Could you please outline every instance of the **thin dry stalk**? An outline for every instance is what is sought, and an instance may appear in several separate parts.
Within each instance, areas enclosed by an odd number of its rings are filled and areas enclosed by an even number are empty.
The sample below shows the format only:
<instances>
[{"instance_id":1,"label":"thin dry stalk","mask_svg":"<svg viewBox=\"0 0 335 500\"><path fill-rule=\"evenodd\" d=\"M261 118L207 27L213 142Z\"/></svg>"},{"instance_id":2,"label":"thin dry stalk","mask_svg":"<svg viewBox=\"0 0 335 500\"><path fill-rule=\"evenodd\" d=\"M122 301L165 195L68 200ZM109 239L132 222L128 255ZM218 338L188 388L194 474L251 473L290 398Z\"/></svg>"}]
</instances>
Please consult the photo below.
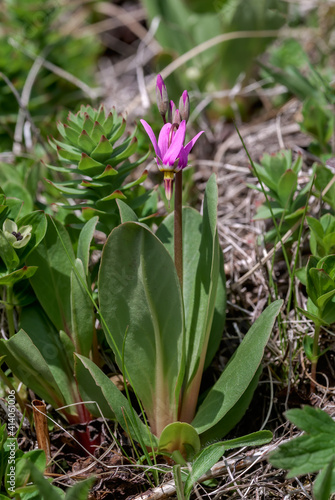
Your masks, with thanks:
<instances>
[{"instance_id":1,"label":"thin dry stalk","mask_svg":"<svg viewBox=\"0 0 335 500\"><path fill-rule=\"evenodd\" d=\"M163 79L167 78L171 74L186 63L201 53L206 51L215 46L230 40L249 38L270 38L277 37L281 31L278 30L262 30L258 31L241 31L222 34L207 40L183 54L167 66L160 72ZM137 96L126 109L126 113L129 114L136 109L136 108L140 103L140 96ZM147 88L148 92L155 90L156 81L156 77L148 84Z\"/></svg>"},{"instance_id":2,"label":"thin dry stalk","mask_svg":"<svg viewBox=\"0 0 335 500\"><path fill-rule=\"evenodd\" d=\"M47 464L49 464L51 460L51 455L50 440L47 422L47 417L46 404L39 400L33 400L32 404L34 421L37 440L38 444L38 448L43 450L46 456Z\"/></svg>"}]
</instances>

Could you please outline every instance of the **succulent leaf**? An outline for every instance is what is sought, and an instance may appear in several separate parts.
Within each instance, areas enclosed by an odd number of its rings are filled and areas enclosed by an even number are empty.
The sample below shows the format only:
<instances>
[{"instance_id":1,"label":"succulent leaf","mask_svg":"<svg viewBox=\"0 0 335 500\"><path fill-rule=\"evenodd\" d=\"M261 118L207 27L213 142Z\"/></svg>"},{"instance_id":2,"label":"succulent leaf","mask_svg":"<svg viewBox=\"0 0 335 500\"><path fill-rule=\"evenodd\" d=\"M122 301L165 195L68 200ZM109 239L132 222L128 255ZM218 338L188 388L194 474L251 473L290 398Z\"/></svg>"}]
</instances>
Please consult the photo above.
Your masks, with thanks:
<instances>
[{"instance_id":1,"label":"succulent leaf","mask_svg":"<svg viewBox=\"0 0 335 500\"><path fill-rule=\"evenodd\" d=\"M123 189L127 189L127 193L146 178L147 172L143 173L140 177L124 185L128 174L147 159L148 154L132 163L128 158L137 151L137 140L134 133L122 139L126 129L126 120L113 108L108 114L102 104L97 110L88 105L81 107L76 114L69 112L66 123L58 123L57 127L61 137L61 141L51 137L49 141L52 148L56 151L62 166L47 165L51 170L78 175L70 181L53 184L65 197L78 198L78 204L62 206L69 209L84 208L97 209L109 214L110 223L113 228L116 222L112 216L115 212L117 220L120 216L114 199L124 199Z\"/></svg>"},{"instance_id":2,"label":"succulent leaf","mask_svg":"<svg viewBox=\"0 0 335 500\"><path fill-rule=\"evenodd\" d=\"M102 135L99 143L96 147L92 152L91 155L95 160L103 162L107 160L111 157L111 155L113 152L113 148L109 141L108 140L104 135Z\"/></svg>"}]
</instances>

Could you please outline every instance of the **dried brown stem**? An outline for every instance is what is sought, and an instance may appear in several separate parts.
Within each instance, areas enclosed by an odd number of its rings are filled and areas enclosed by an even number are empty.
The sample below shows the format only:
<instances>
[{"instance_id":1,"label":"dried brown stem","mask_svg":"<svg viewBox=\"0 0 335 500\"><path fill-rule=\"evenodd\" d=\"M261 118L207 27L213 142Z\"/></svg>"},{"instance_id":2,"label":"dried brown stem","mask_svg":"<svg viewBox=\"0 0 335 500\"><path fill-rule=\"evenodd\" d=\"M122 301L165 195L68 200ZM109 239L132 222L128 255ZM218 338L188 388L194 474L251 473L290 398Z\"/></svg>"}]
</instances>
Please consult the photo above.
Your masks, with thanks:
<instances>
[{"instance_id":1,"label":"dried brown stem","mask_svg":"<svg viewBox=\"0 0 335 500\"><path fill-rule=\"evenodd\" d=\"M46 455L47 465L51 460L50 441L46 413L47 415L45 403L39 400L33 400L32 404L34 421L37 440L39 449L43 449Z\"/></svg>"}]
</instances>

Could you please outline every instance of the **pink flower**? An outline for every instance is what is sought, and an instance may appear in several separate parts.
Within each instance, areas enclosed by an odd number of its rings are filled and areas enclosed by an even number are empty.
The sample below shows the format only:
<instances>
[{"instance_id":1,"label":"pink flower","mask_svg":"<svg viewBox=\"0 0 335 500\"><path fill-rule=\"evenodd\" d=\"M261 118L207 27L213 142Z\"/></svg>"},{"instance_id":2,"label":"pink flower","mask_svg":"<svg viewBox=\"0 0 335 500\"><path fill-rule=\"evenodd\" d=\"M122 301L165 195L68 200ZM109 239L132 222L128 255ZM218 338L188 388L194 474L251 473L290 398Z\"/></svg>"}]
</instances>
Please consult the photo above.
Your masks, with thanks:
<instances>
[{"instance_id":1,"label":"pink flower","mask_svg":"<svg viewBox=\"0 0 335 500\"><path fill-rule=\"evenodd\" d=\"M186 131L186 121L182 120L179 126L177 124L165 123L161 130L157 141L154 133L150 125L144 120L140 120L151 141L155 151L158 168L164 173L164 180L166 196L169 201L171 199L172 191L172 185L175 173L185 168L188 162L188 156L192 148L197 140L204 131L199 132L195 137L184 146L185 135Z\"/></svg>"}]
</instances>

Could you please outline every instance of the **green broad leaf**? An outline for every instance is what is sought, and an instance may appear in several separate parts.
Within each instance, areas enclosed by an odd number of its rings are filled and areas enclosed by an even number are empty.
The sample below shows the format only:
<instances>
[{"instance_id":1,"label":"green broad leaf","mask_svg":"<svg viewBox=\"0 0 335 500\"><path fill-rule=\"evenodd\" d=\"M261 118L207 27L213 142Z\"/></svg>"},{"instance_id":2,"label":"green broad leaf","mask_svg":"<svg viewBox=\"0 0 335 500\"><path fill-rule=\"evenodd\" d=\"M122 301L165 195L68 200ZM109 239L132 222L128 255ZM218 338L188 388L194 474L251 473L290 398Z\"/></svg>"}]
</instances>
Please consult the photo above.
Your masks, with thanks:
<instances>
[{"instance_id":1,"label":"green broad leaf","mask_svg":"<svg viewBox=\"0 0 335 500\"><path fill-rule=\"evenodd\" d=\"M306 271L306 267L301 267L303 268L300 268L295 271L295 275L299 280L302 284L306 286L307 284L307 278Z\"/></svg>"},{"instance_id":2,"label":"green broad leaf","mask_svg":"<svg viewBox=\"0 0 335 500\"><path fill-rule=\"evenodd\" d=\"M205 370L210 365L219 347L222 338L226 317L226 303L227 299L226 286L226 278L224 268L224 260L223 253L221 250L219 253L220 258L219 263L219 274L216 295L216 300L210 335L209 337L204 368Z\"/></svg>"},{"instance_id":3,"label":"green broad leaf","mask_svg":"<svg viewBox=\"0 0 335 500\"><path fill-rule=\"evenodd\" d=\"M39 471L44 472L46 465L46 458L45 454L43 450L33 450L27 452L21 457L16 460L15 469L15 494L20 495L30 492L36 488L35 485L28 485L30 476L30 471L27 467L27 462L34 465ZM9 467L7 467L6 482L6 486L7 492L11 493L9 480Z\"/></svg>"},{"instance_id":4,"label":"green broad leaf","mask_svg":"<svg viewBox=\"0 0 335 500\"><path fill-rule=\"evenodd\" d=\"M57 330L71 331L70 283L70 279L72 268L72 263L75 259L71 241L67 232L60 222L54 220L47 216L47 230L44 238L38 247L28 256L27 263L33 266L38 266L38 270L30 280L31 284L38 299L43 308L55 326Z\"/></svg>"},{"instance_id":5,"label":"green broad leaf","mask_svg":"<svg viewBox=\"0 0 335 500\"><path fill-rule=\"evenodd\" d=\"M139 418L136 412L132 409L128 400L94 362L76 353L75 358L75 371L79 389L83 401L95 401L99 406L101 411L105 418L109 418L113 420L116 418L126 433L130 433L131 437L146 446L153 447L157 446L158 442L155 436L152 435L149 429ZM86 403L87 407L92 414L100 417L101 415L97 409L97 405L92 403Z\"/></svg>"},{"instance_id":6,"label":"green broad leaf","mask_svg":"<svg viewBox=\"0 0 335 500\"><path fill-rule=\"evenodd\" d=\"M310 273L311 269L315 268L315 270L318 263L318 258L314 256L310 256L306 267L306 273L307 279L306 288L308 296L312 301L315 305L319 294L316 290L312 276Z\"/></svg>"},{"instance_id":7,"label":"green broad leaf","mask_svg":"<svg viewBox=\"0 0 335 500\"><path fill-rule=\"evenodd\" d=\"M307 310L297 307L297 310L307 318L312 320L316 325L327 325L327 323L320 318L318 314L319 314L319 310L318 309L311 300L312 299L308 298L307 303Z\"/></svg>"},{"instance_id":8,"label":"green broad leaf","mask_svg":"<svg viewBox=\"0 0 335 500\"><path fill-rule=\"evenodd\" d=\"M6 215L6 217L10 219L15 220L20 216L22 209L23 202L20 199L8 197L6 200L6 206L8 207L8 211Z\"/></svg>"},{"instance_id":9,"label":"green broad leaf","mask_svg":"<svg viewBox=\"0 0 335 500\"><path fill-rule=\"evenodd\" d=\"M267 342L271 333L275 321L283 302L282 300L277 300L268 306L261 315L251 327L221 376L211 389L203 402L200 406L192 424L200 435L221 420L238 401L248 387L254 376L261 362Z\"/></svg>"},{"instance_id":10,"label":"green broad leaf","mask_svg":"<svg viewBox=\"0 0 335 500\"><path fill-rule=\"evenodd\" d=\"M311 297L314 303L320 308L318 303L321 296L327 294L335 289L335 283L323 269L311 268L313 269L309 269L309 275L311 279L312 285L314 287L316 298L316 300L313 300L313 297ZM310 287L309 285L307 291L309 294Z\"/></svg>"},{"instance_id":11,"label":"green broad leaf","mask_svg":"<svg viewBox=\"0 0 335 500\"><path fill-rule=\"evenodd\" d=\"M1 229L0 232L0 256L4 263L6 267L8 272L10 272L17 268L19 265L20 260L16 252L4 235L4 234Z\"/></svg>"},{"instance_id":12,"label":"green broad leaf","mask_svg":"<svg viewBox=\"0 0 335 500\"><path fill-rule=\"evenodd\" d=\"M213 232L210 237L209 216L207 216L207 222L203 222L203 217L194 209L187 207L183 208L183 299L184 303L187 349L190 354L189 365L189 374L188 383L199 362L203 344L207 352L205 365L209 364L217 348L222 336L225 320L225 309L226 301L225 280L222 254L216 241L215 245L219 255L219 263L216 257L216 266L219 265L218 276L211 280L212 258L207 256L214 250L213 241L215 237L216 213L215 177L213 177L208 189L213 190L214 194L211 210ZM172 213L163 221L156 234L164 244L172 257L174 254L174 241L173 234L174 216ZM208 292L212 285L211 294L215 293L214 286L217 282L214 310L208 309L213 307L210 296ZM209 337L203 343L205 334ZM204 228L203 224L207 224L207 232Z\"/></svg>"},{"instance_id":13,"label":"green broad leaf","mask_svg":"<svg viewBox=\"0 0 335 500\"><path fill-rule=\"evenodd\" d=\"M20 211L20 216L22 217L32 212L33 210L33 201L31 196L29 192L23 185L13 181L7 181L1 186L7 198L11 197L12 198L16 198L22 202L23 202L22 207Z\"/></svg>"},{"instance_id":14,"label":"green broad leaf","mask_svg":"<svg viewBox=\"0 0 335 500\"><path fill-rule=\"evenodd\" d=\"M273 436L271 432L266 430L264 431L260 431L234 439L215 443L205 448L199 452L192 464L192 468L185 483L185 491L186 499L189 499L194 484L209 470L217 463L227 450L248 446L259 446L267 443L271 441Z\"/></svg>"},{"instance_id":15,"label":"green broad leaf","mask_svg":"<svg viewBox=\"0 0 335 500\"><path fill-rule=\"evenodd\" d=\"M335 280L335 255L328 255L321 259L320 259L317 265L317 268L320 269L324 270L325 273L333 280Z\"/></svg>"},{"instance_id":16,"label":"green broad leaf","mask_svg":"<svg viewBox=\"0 0 335 500\"><path fill-rule=\"evenodd\" d=\"M255 176L261 180L263 184L267 187L275 194L277 193L277 189L278 185L276 181L272 179L271 170L271 168L269 172L262 166L257 163L254 163L254 172ZM261 188L261 192L263 191Z\"/></svg>"},{"instance_id":17,"label":"green broad leaf","mask_svg":"<svg viewBox=\"0 0 335 500\"><path fill-rule=\"evenodd\" d=\"M316 356L316 358L313 354L313 338L312 338L307 335L305 335L303 339L303 348L306 356L310 361L314 362L318 360L319 355Z\"/></svg>"},{"instance_id":18,"label":"green broad leaf","mask_svg":"<svg viewBox=\"0 0 335 500\"><path fill-rule=\"evenodd\" d=\"M101 259L98 287L100 308L106 337L115 354L118 365L122 369L121 354L124 346L124 359L126 370L126 376L144 406L154 434L159 435L166 425L177 420L179 394L183 364L183 313L180 287L174 264L168 252L158 238L141 223L127 222L113 230L104 247Z\"/></svg>"},{"instance_id":19,"label":"green broad leaf","mask_svg":"<svg viewBox=\"0 0 335 500\"><path fill-rule=\"evenodd\" d=\"M26 279L30 278L34 275L37 270L37 266L29 266L31 267L24 266L23 268L13 272L9 274L5 274L5 275L0 274L0 285L5 286L12 286L16 283L24 279Z\"/></svg>"},{"instance_id":20,"label":"green broad leaf","mask_svg":"<svg viewBox=\"0 0 335 500\"><path fill-rule=\"evenodd\" d=\"M92 302L90 298L86 280L86 276L83 264L80 259L75 259L75 267L71 273L71 320L72 328L71 332L76 351L76 352L85 356L89 355L92 345L94 333L94 327L95 319Z\"/></svg>"},{"instance_id":21,"label":"green broad leaf","mask_svg":"<svg viewBox=\"0 0 335 500\"><path fill-rule=\"evenodd\" d=\"M335 423L331 417L320 409L306 406L301 409L293 409L286 412L286 417L301 430L306 432L305 434L280 445L278 449L269 455L269 462L276 467L289 470L288 477L293 477L305 474L314 473L328 466L335 456Z\"/></svg>"},{"instance_id":22,"label":"green broad leaf","mask_svg":"<svg viewBox=\"0 0 335 500\"><path fill-rule=\"evenodd\" d=\"M79 482L67 489L66 493L65 500L87 500L90 488L92 487L94 482L94 478L89 478Z\"/></svg>"},{"instance_id":23,"label":"green broad leaf","mask_svg":"<svg viewBox=\"0 0 335 500\"><path fill-rule=\"evenodd\" d=\"M316 500L328 500L335 491L335 469L334 465L335 459L335 455L329 462L327 466L319 473L314 483L313 488L313 493Z\"/></svg>"},{"instance_id":24,"label":"green broad leaf","mask_svg":"<svg viewBox=\"0 0 335 500\"><path fill-rule=\"evenodd\" d=\"M302 167L303 162L303 158L301 154L299 152L297 156L297 157L291 168L292 168L293 172L298 175Z\"/></svg>"},{"instance_id":25,"label":"green broad leaf","mask_svg":"<svg viewBox=\"0 0 335 500\"><path fill-rule=\"evenodd\" d=\"M329 234L335 231L335 216L329 213L325 213L320 219L320 221L324 230L325 234Z\"/></svg>"},{"instance_id":26,"label":"green broad leaf","mask_svg":"<svg viewBox=\"0 0 335 500\"><path fill-rule=\"evenodd\" d=\"M175 422L166 426L161 433L158 444L158 453L166 453L171 454L175 451L179 451L183 458L189 461L192 459L194 455L200 451L200 439L198 434L191 425L183 422Z\"/></svg>"},{"instance_id":27,"label":"green broad leaf","mask_svg":"<svg viewBox=\"0 0 335 500\"><path fill-rule=\"evenodd\" d=\"M334 175L330 168L322 165L317 165L315 171L316 175L315 184L316 189L321 193L327 186L332 179ZM335 209L335 184L333 184L328 190L326 194L323 195L323 200L331 206L334 211Z\"/></svg>"},{"instance_id":28,"label":"green broad leaf","mask_svg":"<svg viewBox=\"0 0 335 500\"><path fill-rule=\"evenodd\" d=\"M316 238L318 238L319 243L320 241L322 242L324 234L324 230L322 225L321 222L313 217L308 216L307 215L306 220L310 229L314 234Z\"/></svg>"},{"instance_id":29,"label":"green broad leaf","mask_svg":"<svg viewBox=\"0 0 335 500\"><path fill-rule=\"evenodd\" d=\"M258 384L259 378L262 372L262 368L260 365L254 376L246 390L237 402L219 422L205 432L201 434L201 443L207 443L221 439L229 433L237 424L242 419L250 404L256 388Z\"/></svg>"},{"instance_id":30,"label":"green broad leaf","mask_svg":"<svg viewBox=\"0 0 335 500\"><path fill-rule=\"evenodd\" d=\"M18 253L21 262L24 262L28 256L40 243L43 239L46 233L47 227L47 221L45 213L41 211L35 211L19 219L17 222L18 228L27 225L32 225L31 237L27 245L23 248L19 249Z\"/></svg>"},{"instance_id":31,"label":"green broad leaf","mask_svg":"<svg viewBox=\"0 0 335 500\"><path fill-rule=\"evenodd\" d=\"M60 489L50 484L50 482L46 479L41 471L32 463L28 460L26 460L25 466L30 473L30 481L32 481L34 488L38 490L39 496L39 500L64 500L65 496L64 492Z\"/></svg>"},{"instance_id":32,"label":"green broad leaf","mask_svg":"<svg viewBox=\"0 0 335 500\"><path fill-rule=\"evenodd\" d=\"M334 285L334 289L324 294L320 297L317 300L317 307L323 312L324 309L327 303L334 297L335 293L335 287ZM335 308L335 305L334 306Z\"/></svg>"},{"instance_id":33,"label":"green broad leaf","mask_svg":"<svg viewBox=\"0 0 335 500\"><path fill-rule=\"evenodd\" d=\"M82 153L79 160L78 168L82 173L86 175L93 176L100 175L105 169L104 165L101 163L92 158L88 155L86 153Z\"/></svg>"},{"instance_id":34,"label":"green broad leaf","mask_svg":"<svg viewBox=\"0 0 335 500\"><path fill-rule=\"evenodd\" d=\"M87 130L83 130L79 136L78 141L78 145L81 150L89 155L90 155L95 148L95 144L86 131Z\"/></svg>"},{"instance_id":35,"label":"green broad leaf","mask_svg":"<svg viewBox=\"0 0 335 500\"><path fill-rule=\"evenodd\" d=\"M122 223L129 222L138 222L138 218L135 212L125 203L120 199L119 200L118 198L117 203L119 210L121 221Z\"/></svg>"},{"instance_id":36,"label":"green broad leaf","mask_svg":"<svg viewBox=\"0 0 335 500\"><path fill-rule=\"evenodd\" d=\"M65 352L67 361L73 373L74 369L74 359L75 347L73 342L71 338L62 330L60 330L59 333L59 338L62 345L62 347Z\"/></svg>"},{"instance_id":37,"label":"green broad leaf","mask_svg":"<svg viewBox=\"0 0 335 500\"><path fill-rule=\"evenodd\" d=\"M90 247L99 218L100 217L96 216L90 219L84 226L81 231L78 239L77 258L81 260L87 278L89 274L88 272L89 266Z\"/></svg>"},{"instance_id":38,"label":"green broad leaf","mask_svg":"<svg viewBox=\"0 0 335 500\"><path fill-rule=\"evenodd\" d=\"M325 248L325 254L328 255L335 252L335 232L328 234L324 237L323 241Z\"/></svg>"},{"instance_id":39,"label":"green broad leaf","mask_svg":"<svg viewBox=\"0 0 335 500\"><path fill-rule=\"evenodd\" d=\"M187 352L185 382L186 388L190 385L198 370L203 371L208 342L211 330L215 307L216 295L218 284L220 256L221 249L218 241L217 228L217 210L218 194L217 189L216 176L213 174L207 183L204 202L201 239L197 256L199 260L196 270L196 274L193 285L193 290L184 299L186 332L186 354Z\"/></svg>"},{"instance_id":40,"label":"green broad leaf","mask_svg":"<svg viewBox=\"0 0 335 500\"><path fill-rule=\"evenodd\" d=\"M113 153L113 148L107 138L103 135L101 138L99 143L92 152L91 154L92 158L93 158L98 161L104 162L110 158L112 153Z\"/></svg>"},{"instance_id":41,"label":"green broad leaf","mask_svg":"<svg viewBox=\"0 0 335 500\"><path fill-rule=\"evenodd\" d=\"M329 325L335 322L335 296L333 295L332 299L327 301L322 311L322 319Z\"/></svg>"},{"instance_id":42,"label":"green broad leaf","mask_svg":"<svg viewBox=\"0 0 335 500\"><path fill-rule=\"evenodd\" d=\"M17 333L8 341L0 340L0 355L5 356L5 361L17 378L35 392L41 398L47 401L56 408L64 405L64 401L63 396L59 389L58 385L51 371L49 364L30 338L22 329Z\"/></svg>"},{"instance_id":43,"label":"green broad leaf","mask_svg":"<svg viewBox=\"0 0 335 500\"><path fill-rule=\"evenodd\" d=\"M272 207L272 213L271 215L271 211L267 205L268 204L263 204L258 208L256 213L253 218L253 220L260 220L272 218L272 215L277 218L281 216L284 212L284 209L280 207Z\"/></svg>"},{"instance_id":44,"label":"green broad leaf","mask_svg":"<svg viewBox=\"0 0 335 500\"><path fill-rule=\"evenodd\" d=\"M297 174L293 170L289 169L280 177L278 185L278 194L283 207L284 208L288 208L289 205L296 190L297 186Z\"/></svg>"},{"instance_id":45,"label":"green broad leaf","mask_svg":"<svg viewBox=\"0 0 335 500\"><path fill-rule=\"evenodd\" d=\"M284 218L285 222L290 222L292 227L296 220L297 220L302 216L305 210L305 207L299 208L295 210L294 211L292 205L289 209L293 211L290 213L285 214L285 216Z\"/></svg>"},{"instance_id":46,"label":"green broad leaf","mask_svg":"<svg viewBox=\"0 0 335 500\"><path fill-rule=\"evenodd\" d=\"M41 307L35 304L22 308L20 325L35 347L40 352L48 366L56 382L65 404L70 404L74 402L73 389L75 385L71 363L73 359L69 359L66 348L60 334L55 328ZM69 413L76 412L76 408L65 410ZM39 372L39 367L36 365L35 369ZM70 343L71 339L67 336ZM24 378L22 382L26 383ZM29 362L29 357L26 361Z\"/></svg>"}]
</instances>

